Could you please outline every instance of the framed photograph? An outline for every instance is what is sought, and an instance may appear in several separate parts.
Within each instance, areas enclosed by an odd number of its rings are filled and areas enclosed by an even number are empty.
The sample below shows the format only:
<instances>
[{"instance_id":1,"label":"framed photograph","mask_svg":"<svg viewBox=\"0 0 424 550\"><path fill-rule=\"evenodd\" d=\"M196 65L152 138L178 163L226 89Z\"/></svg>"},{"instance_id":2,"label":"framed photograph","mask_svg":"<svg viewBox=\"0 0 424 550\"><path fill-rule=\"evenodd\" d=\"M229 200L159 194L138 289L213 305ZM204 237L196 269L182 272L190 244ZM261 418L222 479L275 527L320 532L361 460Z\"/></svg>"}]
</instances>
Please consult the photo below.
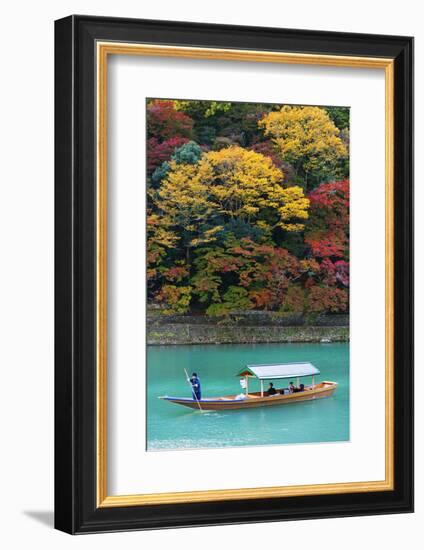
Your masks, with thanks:
<instances>
[{"instance_id":1,"label":"framed photograph","mask_svg":"<svg viewBox=\"0 0 424 550\"><path fill-rule=\"evenodd\" d=\"M55 23L55 316L55 526L71 534L111 531L407 512L413 511L413 155L413 38L404 37L77 16L70 16Z\"/></svg>"}]
</instances>

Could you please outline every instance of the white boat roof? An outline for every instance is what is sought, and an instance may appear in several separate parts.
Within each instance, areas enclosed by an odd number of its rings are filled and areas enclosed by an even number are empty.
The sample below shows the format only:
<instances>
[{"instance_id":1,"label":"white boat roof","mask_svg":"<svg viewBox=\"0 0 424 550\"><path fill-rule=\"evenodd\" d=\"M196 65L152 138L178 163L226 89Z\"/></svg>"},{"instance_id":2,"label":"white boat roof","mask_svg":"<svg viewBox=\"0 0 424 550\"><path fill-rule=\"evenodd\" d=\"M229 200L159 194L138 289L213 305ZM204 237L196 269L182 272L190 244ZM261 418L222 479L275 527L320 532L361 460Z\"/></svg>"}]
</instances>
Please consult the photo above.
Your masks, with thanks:
<instances>
[{"instance_id":1,"label":"white boat roof","mask_svg":"<svg viewBox=\"0 0 424 550\"><path fill-rule=\"evenodd\" d=\"M296 363L270 364L248 365L238 373L238 376L248 375L252 375L260 379L278 379L309 376L320 374L319 369L309 362L298 362Z\"/></svg>"}]
</instances>

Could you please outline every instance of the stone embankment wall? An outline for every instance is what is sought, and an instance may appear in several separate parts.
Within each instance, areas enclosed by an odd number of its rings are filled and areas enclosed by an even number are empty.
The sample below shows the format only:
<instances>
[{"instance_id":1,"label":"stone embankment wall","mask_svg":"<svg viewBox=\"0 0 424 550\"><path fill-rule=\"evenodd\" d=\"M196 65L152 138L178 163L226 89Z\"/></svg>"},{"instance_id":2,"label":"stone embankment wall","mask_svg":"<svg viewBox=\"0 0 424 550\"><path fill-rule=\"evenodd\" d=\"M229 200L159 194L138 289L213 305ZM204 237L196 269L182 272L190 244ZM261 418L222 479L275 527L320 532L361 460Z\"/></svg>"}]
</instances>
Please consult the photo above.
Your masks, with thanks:
<instances>
[{"instance_id":1,"label":"stone embankment wall","mask_svg":"<svg viewBox=\"0 0 424 550\"><path fill-rule=\"evenodd\" d=\"M307 317L299 315L282 315L277 313L263 312L244 312L225 319L196 316L149 314L147 318L147 342L151 345L190 344L264 343L317 342L349 342L349 315L323 315L312 317Z\"/></svg>"}]
</instances>

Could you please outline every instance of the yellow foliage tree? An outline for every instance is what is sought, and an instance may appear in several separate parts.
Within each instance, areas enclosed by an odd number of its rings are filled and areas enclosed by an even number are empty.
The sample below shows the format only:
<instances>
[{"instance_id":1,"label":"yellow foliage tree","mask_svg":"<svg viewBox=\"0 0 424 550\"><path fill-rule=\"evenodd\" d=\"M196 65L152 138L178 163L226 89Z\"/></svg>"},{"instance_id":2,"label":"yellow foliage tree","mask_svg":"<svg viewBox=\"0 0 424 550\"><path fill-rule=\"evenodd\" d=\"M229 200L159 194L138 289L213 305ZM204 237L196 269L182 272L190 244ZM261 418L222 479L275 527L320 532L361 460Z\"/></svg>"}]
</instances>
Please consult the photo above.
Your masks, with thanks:
<instances>
[{"instance_id":1,"label":"yellow foliage tree","mask_svg":"<svg viewBox=\"0 0 424 550\"><path fill-rule=\"evenodd\" d=\"M218 228L202 230L205 223L211 216L216 206L211 200L209 191L205 183L211 178L210 167L202 162L195 164L177 164L174 160L169 163L169 170L166 177L162 182L155 201L165 225L182 229L179 233L179 238L187 241L185 246L193 246L210 241Z\"/></svg>"},{"instance_id":2,"label":"yellow foliage tree","mask_svg":"<svg viewBox=\"0 0 424 550\"><path fill-rule=\"evenodd\" d=\"M346 145L339 136L340 132L330 118L325 110L319 107L284 106L278 111L270 112L259 122L259 126L263 128L266 135L271 137L282 159L293 166L297 175L304 179L306 188L311 174L317 183L332 176L341 160L347 157L348 153Z\"/></svg>"},{"instance_id":3,"label":"yellow foliage tree","mask_svg":"<svg viewBox=\"0 0 424 550\"><path fill-rule=\"evenodd\" d=\"M169 171L158 193L158 206L165 216L173 219L175 225L183 226L189 232L198 231L203 221L215 218L226 219L239 219L262 228L282 227L288 231L298 231L303 229L303 224L298 221L307 219L309 202L300 187L284 187L283 182L283 173L275 166L270 158L256 152L234 146L222 150L204 153L197 164L188 165L171 162ZM215 223L209 223L212 228L195 237L190 245L213 241L213 236L221 227Z\"/></svg>"},{"instance_id":4,"label":"yellow foliage tree","mask_svg":"<svg viewBox=\"0 0 424 550\"><path fill-rule=\"evenodd\" d=\"M166 255L166 250L172 248L177 243L178 238L174 231L169 226L169 220L164 220L159 217L157 213L153 212L149 208L147 218L147 231L148 239L147 262L147 277L149 281L155 279L158 275L158 270L162 260Z\"/></svg>"}]
</instances>

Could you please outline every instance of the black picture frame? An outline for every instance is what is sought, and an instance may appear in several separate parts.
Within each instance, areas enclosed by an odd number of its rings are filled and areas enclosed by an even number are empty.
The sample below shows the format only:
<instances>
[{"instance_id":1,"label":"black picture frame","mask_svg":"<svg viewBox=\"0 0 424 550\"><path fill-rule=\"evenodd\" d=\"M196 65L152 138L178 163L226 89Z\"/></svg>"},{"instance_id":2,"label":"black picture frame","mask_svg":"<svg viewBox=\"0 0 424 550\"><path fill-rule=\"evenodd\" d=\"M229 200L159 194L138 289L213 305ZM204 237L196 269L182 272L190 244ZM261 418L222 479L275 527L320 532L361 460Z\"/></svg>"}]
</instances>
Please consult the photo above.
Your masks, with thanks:
<instances>
[{"instance_id":1,"label":"black picture frame","mask_svg":"<svg viewBox=\"0 0 424 550\"><path fill-rule=\"evenodd\" d=\"M272 521L409 512L413 511L413 38L405 37L267 28L82 16L73 15L55 22L55 369L55 528L72 534L81 533ZM338 56L385 57L395 59L394 99L394 233L395 327L394 350L394 490L357 493L156 505L98 508L96 502L96 179L96 160L95 45L98 40L209 47L326 54Z\"/></svg>"}]
</instances>

